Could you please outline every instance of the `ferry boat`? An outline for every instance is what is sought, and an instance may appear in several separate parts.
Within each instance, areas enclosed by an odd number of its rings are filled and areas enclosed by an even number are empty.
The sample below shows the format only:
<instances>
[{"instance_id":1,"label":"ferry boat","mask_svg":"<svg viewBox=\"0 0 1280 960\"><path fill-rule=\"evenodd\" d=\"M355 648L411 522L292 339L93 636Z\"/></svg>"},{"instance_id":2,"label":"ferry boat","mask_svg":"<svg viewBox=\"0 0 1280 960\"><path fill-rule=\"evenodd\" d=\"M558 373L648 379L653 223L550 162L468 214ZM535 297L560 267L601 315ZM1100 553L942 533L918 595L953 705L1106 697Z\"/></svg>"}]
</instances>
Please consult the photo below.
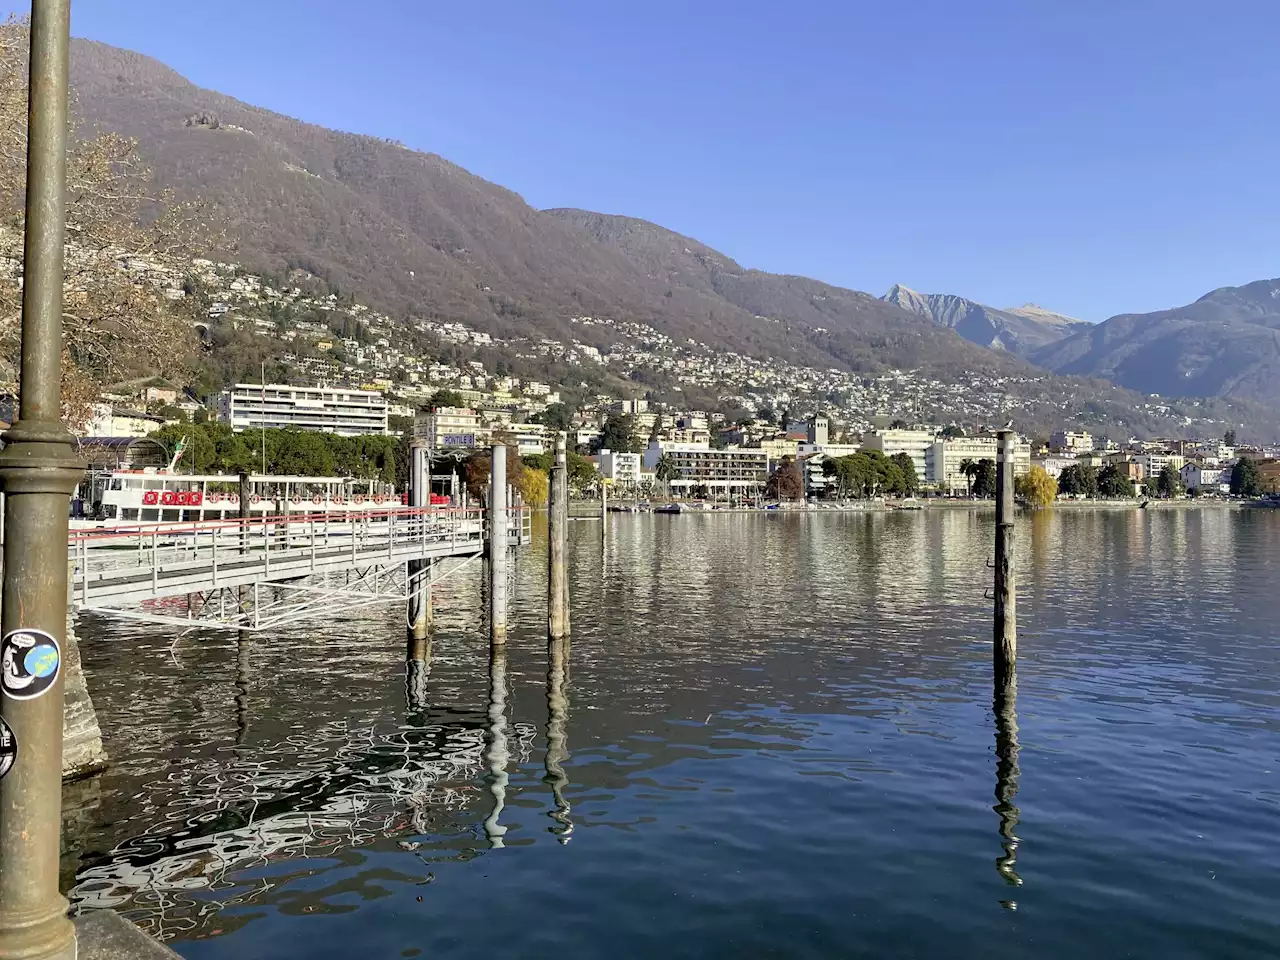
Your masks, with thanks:
<instances>
[{"instance_id":1,"label":"ferry boat","mask_svg":"<svg viewBox=\"0 0 1280 960\"><path fill-rule=\"evenodd\" d=\"M89 480L90 494L84 501L87 517L72 520L72 527L81 529L149 522L182 522L231 519L241 516L241 488L237 474L179 474L158 467L135 470L118 470ZM390 486L375 480L349 478L271 475L254 474L249 477L249 516L261 516L300 513L337 513L399 507L403 500Z\"/></svg>"}]
</instances>

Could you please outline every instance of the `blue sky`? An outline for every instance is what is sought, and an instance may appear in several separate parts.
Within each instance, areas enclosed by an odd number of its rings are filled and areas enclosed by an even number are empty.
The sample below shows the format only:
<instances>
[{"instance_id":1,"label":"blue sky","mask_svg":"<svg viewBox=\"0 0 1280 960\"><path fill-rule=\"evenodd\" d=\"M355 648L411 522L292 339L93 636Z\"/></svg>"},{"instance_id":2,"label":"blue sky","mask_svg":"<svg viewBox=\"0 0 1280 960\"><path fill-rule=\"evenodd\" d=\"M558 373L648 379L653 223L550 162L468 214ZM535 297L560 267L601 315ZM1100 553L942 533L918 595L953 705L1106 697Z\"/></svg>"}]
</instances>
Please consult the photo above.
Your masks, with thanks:
<instances>
[{"instance_id":1,"label":"blue sky","mask_svg":"<svg viewBox=\"0 0 1280 960\"><path fill-rule=\"evenodd\" d=\"M910 2L703 0L488 2L289 0L74 0L73 32L155 56L203 86L318 124L391 138L438 154L514 190L537 207L573 206L643 217L696 237L751 267L806 275L879 294L896 281L926 292L958 293L1002 307L1031 301L1091 320L1189 302L1215 287L1280 275L1280 192L1276 188L1279 3L1248 0L1217 4L1179 0L914 0Z\"/></svg>"}]
</instances>

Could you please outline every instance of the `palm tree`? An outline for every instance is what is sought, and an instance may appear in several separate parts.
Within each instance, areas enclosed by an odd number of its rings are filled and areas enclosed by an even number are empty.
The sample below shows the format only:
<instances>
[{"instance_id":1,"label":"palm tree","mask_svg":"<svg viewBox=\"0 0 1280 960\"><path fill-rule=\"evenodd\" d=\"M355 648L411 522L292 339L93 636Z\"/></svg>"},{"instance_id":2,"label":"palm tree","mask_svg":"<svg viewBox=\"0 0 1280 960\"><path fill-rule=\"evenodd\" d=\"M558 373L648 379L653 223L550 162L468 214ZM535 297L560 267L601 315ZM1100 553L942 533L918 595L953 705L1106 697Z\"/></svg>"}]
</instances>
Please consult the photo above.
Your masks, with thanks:
<instances>
[{"instance_id":1,"label":"palm tree","mask_svg":"<svg viewBox=\"0 0 1280 960\"><path fill-rule=\"evenodd\" d=\"M968 488L968 495L972 498L973 482L979 471L979 465L971 458L966 457L961 461L959 469L966 479Z\"/></svg>"},{"instance_id":2,"label":"palm tree","mask_svg":"<svg viewBox=\"0 0 1280 960\"><path fill-rule=\"evenodd\" d=\"M680 477L680 472L669 454L664 453L658 459L655 472L656 478L666 489L667 497L670 498L670 485L671 481Z\"/></svg>"}]
</instances>

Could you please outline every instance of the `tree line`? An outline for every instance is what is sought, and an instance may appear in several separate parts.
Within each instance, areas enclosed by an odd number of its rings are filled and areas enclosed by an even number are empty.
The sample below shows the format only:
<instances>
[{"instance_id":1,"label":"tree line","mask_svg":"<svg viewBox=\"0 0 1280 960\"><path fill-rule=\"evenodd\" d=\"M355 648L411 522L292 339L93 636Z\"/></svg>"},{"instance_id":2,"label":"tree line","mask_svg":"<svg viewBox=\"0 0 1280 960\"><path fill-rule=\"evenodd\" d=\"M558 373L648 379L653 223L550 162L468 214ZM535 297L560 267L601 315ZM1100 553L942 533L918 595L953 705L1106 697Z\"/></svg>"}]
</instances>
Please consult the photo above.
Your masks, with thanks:
<instances>
[{"instance_id":1,"label":"tree line","mask_svg":"<svg viewBox=\"0 0 1280 960\"><path fill-rule=\"evenodd\" d=\"M912 458L906 452L887 456L881 451L869 450L823 461L824 476L835 479L839 495L844 497L867 498L884 495L897 496L910 496L919 491L920 483Z\"/></svg>"}]
</instances>

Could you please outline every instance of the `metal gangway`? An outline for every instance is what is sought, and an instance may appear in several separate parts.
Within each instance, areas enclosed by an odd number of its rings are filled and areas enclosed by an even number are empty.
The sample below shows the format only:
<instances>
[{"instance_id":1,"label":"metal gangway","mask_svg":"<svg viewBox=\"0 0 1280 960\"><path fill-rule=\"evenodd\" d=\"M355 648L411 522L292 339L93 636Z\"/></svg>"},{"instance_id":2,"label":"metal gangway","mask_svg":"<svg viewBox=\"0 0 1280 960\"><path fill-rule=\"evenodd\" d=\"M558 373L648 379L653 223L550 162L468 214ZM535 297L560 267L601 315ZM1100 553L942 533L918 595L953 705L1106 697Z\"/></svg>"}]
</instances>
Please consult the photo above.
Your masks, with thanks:
<instances>
[{"instance_id":1,"label":"metal gangway","mask_svg":"<svg viewBox=\"0 0 1280 960\"><path fill-rule=\"evenodd\" d=\"M70 599L75 608L135 620L256 630L373 604L403 601L483 555L488 545L487 517L481 508L400 507L360 512L320 512L180 523L144 523L99 530L75 531L69 535ZM529 541L531 518L528 510L515 510L505 537L508 547ZM416 566L422 571L415 578L408 571L410 561L437 561Z\"/></svg>"}]
</instances>

